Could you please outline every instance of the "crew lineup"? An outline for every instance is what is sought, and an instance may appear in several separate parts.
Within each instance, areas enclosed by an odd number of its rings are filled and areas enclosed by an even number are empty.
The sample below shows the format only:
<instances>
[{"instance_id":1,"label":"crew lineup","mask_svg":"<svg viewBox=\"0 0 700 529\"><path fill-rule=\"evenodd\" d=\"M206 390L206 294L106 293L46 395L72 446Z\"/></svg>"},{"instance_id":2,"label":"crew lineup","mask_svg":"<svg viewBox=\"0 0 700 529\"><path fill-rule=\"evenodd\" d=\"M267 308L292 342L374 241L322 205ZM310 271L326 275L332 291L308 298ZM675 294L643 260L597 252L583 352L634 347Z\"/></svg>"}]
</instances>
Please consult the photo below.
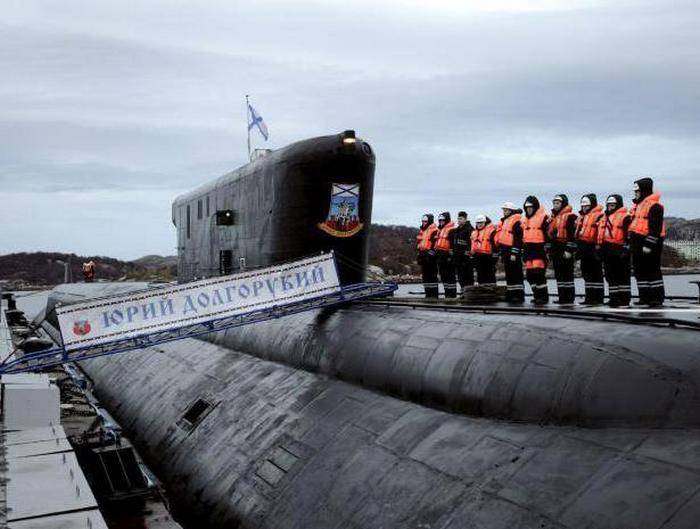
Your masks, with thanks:
<instances>
[{"instance_id":1,"label":"crew lineup","mask_svg":"<svg viewBox=\"0 0 700 529\"><path fill-rule=\"evenodd\" d=\"M521 209L511 202L502 204L503 215L497 225L486 215L478 214L473 227L465 211L459 211L455 225L449 212L440 213L436 226L433 214L425 213L417 238L417 260L421 268L426 298L438 297L438 284L442 281L446 298L456 298L458 282L462 291L475 284L496 287L496 266L500 258L504 267L506 283L506 302L522 304L525 298L524 281L528 281L533 293L533 304L542 305L550 302L545 275L550 262L556 279L559 304L569 305L575 302L574 273L575 261L579 260L585 287L584 305L604 304L605 280L608 284L609 306L626 308L631 302L631 277L633 272L639 292L639 304L654 307L663 305L665 296L661 265L661 256L665 234L664 209L651 177L634 181L632 207L626 208L621 194L610 194L603 205L598 204L596 193L585 194L580 200L580 210L576 215L566 194L554 195L549 214L535 196L527 196Z\"/></svg>"}]
</instances>

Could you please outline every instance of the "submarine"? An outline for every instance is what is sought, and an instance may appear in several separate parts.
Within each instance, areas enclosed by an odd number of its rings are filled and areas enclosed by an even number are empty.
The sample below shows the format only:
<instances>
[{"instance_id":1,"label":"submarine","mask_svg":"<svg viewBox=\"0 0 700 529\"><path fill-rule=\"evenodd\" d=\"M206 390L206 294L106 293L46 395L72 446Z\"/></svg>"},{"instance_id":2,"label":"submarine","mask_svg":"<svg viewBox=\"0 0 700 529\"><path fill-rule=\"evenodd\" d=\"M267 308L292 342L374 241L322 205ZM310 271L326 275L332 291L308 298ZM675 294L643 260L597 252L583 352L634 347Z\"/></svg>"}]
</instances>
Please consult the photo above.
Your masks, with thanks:
<instances>
[{"instance_id":1,"label":"submarine","mask_svg":"<svg viewBox=\"0 0 700 529\"><path fill-rule=\"evenodd\" d=\"M117 419L167 489L176 515L187 527L291 529L331 528L542 529L696 529L700 518L700 355L698 327L673 319L617 319L590 311L536 312L450 305L411 304L383 298L306 311L277 319L80 362L105 408ZM178 276L182 282L285 261L324 251L336 251L340 280L347 285L365 280L376 155L368 143L348 132L302 141L262 156L243 167L174 200L172 212L178 240ZM54 306L144 288L145 284L99 283L65 284L52 290L40 324L59 341Z\"/></svg>"}]
</instances>

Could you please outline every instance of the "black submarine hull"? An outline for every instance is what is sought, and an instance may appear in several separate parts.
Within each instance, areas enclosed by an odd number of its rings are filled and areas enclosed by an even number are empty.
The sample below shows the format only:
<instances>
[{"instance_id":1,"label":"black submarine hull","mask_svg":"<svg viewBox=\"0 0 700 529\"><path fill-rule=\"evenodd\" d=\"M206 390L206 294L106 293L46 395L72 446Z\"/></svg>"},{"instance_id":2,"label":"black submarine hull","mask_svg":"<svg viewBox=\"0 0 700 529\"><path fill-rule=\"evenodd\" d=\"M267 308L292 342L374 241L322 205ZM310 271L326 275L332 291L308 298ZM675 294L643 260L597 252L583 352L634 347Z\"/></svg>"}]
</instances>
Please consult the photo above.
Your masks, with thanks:
<instances>
[{"instance_id":1,"label":"black submarine hull","mask_svg":"<svg viewBox=\"0 0 700 529\"><path fill-rule=\"evenodd\" d=\"M178 501L180 515L196 526L262 528L541 528L694 528L700 511L700 370L696 331L552 317L445 313L431 310L355 305L346 308L309 312L208 336L209 342L190 339L137 352L81 362L106 407L135 438L135 443ZM66 285L53 294L59 298L96 293L100 285ZM208 411L193 429L184 420L200 400L209 403Z\"/></svg>"}]
</instances>

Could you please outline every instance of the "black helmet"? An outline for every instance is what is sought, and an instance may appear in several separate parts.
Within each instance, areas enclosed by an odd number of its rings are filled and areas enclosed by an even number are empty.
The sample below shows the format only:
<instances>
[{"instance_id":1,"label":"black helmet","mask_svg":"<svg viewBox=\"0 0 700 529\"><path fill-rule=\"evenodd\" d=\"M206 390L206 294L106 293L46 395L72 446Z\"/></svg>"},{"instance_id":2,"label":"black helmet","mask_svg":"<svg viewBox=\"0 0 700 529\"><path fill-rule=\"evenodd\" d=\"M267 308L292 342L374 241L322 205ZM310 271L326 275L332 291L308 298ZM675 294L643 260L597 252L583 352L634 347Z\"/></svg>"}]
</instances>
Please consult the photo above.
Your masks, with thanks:
<instances>
[{"instance_id":1,"label":"black helmet","mask_svg":"<svg viewBox=\"0 0 700 529\"><path fill-rule=\"evenodd\" d=\"M612 204L616 205L614 206L616 207L612 210L615 211L623 206L623 198L621 195L617 194L612 194L607 197L606 202L606 212L607 210L607 205Z\"/></svg>"},{"instance_id":2,"label":"black helmet","mask_svg":"<svg viewBox=\"0 0 700 529\"><path fill-rule=\"evenodd\" d=\"M586 194L581 197L581 202L583 206L583 203L584 199L588 199L587 200L590 204L591 209L595 208L598 204L597 199L597 197L595 193L588 193L590 194Z\"/></svg>"},{"instance_id":3,"label":"black helmet","mask_svg":"<svg viewBox=\"0 0 700 529\"><path fill-rule=\"evenodd\" d=\"M540 204L538 199L534 196L528 196L525 201L523 207L523 209L528 217L532 215L527 215L527 207L532 207L535 209L534 210L533 214L540 209Z\"/></svg>"},{"instance_id":4,"label":"black helmet","mask_svg":"<svg viewBox=\"0 0 700 529\"><path fill-rule=\"evenodd\" d=\"M640 200L645 198L653 193L653 179L648 177L647 177L636 180L634 183L634 188L633 186L634 191L640 190L641 195Z\"/></svg>"}]
</instances>

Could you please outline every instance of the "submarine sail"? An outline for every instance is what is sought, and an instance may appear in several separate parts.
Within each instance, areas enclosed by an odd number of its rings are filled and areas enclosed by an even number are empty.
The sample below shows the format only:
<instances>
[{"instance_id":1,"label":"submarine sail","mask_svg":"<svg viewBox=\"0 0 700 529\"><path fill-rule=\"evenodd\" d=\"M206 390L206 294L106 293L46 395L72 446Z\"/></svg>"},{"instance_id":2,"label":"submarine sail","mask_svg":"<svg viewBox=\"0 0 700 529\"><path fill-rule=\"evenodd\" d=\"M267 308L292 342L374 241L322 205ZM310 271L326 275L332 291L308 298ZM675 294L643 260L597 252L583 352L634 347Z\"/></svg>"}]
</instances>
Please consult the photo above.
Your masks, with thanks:
<instances>
[{"instance_id":1,"label":"submarine sail","mask_svg":"<svg viewBox=\"0 0 700 529\"><path fill-rule=\"evenodd\" d=\"M321 252L333 251L340 257L339 274L342 285L364 282L367 263L368 232L371 223L375 157L371 146L349 130L340 134L308 139L269 153L240 168L177 198L172 205L172 220L177 229L178 247L178 279L182 281L228 274L241 269L274 265Z\"/></svg>"}]
</instances>

